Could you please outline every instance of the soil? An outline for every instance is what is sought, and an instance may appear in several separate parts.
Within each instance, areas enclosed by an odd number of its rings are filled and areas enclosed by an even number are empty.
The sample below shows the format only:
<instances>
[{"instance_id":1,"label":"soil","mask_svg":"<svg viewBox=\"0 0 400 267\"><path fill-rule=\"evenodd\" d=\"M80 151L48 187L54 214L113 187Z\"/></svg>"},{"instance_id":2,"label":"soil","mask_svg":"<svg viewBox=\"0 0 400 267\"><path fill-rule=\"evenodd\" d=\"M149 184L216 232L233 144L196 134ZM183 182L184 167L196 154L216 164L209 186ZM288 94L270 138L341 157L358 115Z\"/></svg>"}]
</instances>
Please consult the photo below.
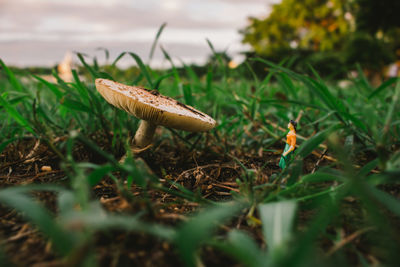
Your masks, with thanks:
<instances>
[{"instance_id":1,"label":"soil","mask_svg":"<svg viewBox=\"0 0 400 267\"><path fill-rule=\"evenodd\" d=\"M280 172L278 163L283 145L279 143L270 149L278 152L252 149L245 151L232 147L228 147L229 154L225 152L227 147L210 145L210 137L202 141L203 150L191 149L181 141L176 139L163 141L139 156L148 165L149 171L155 174L165 186L171 186L168 180L177 182L189 190L196 192L204 198L215 201L224 201L232 198L232 193L239 190L237 181L245 174L237 159L255 174L255 186L273 182L272 177ZM169 243L141 233L130 233L119 231L97 233L89 245L78 250L83 255L89 251L95 251L94 255L100 266L179 266L183 265L175 248ZM0 188L28 184L61 184L68 187L69 181L60 165L60 161L47 145L34 139L26 139L8 145L0 156ZM54 253L52 245L34 226L29 223L16 211L0 204L0 246L5 252L5 256L10 264L18 266L65 266L77 264L83 257L79 253L66 259ZM175 226L187 220L188 216L199 208L199 203L192 202L155 190L149 190L153 214L145 217L146 220L162 224ZM113 213L134 214L147 208L143 201L131 201L120 192L112 179L106 177L91 189L92 198L98 199L106 210ZM261 226L250 222L242 214L219 230L223 234L233 227L247 232L263 247ZM231 258L212 248L205 246L201 252L204 266L240 266ZM80 161L85 161L101 163L103 159L82 145L77 144L74 151L74 157ZM34 192L34 198L43 203L52 213L57 214L56 194L47 192ZM298 225L300 231L315 213L312 209L305 208L300 212ZM304 173L310 173L318 160L317 156L311 155L305 159L303 166ZM135 184L129 189L134 196L143 196L143 191ZM327 251L334 245L325 238L322 245ZM96 141L107 151L107 142L103 140ZM342 234L347 235L357 230L350 227ZM344 203L350 206L350 210L354 209L353 202ZM318 164L322 166L331 163L323 161ZM332 229L332 234L336 234L337 229Z\"/></svg>"}]
</instances>

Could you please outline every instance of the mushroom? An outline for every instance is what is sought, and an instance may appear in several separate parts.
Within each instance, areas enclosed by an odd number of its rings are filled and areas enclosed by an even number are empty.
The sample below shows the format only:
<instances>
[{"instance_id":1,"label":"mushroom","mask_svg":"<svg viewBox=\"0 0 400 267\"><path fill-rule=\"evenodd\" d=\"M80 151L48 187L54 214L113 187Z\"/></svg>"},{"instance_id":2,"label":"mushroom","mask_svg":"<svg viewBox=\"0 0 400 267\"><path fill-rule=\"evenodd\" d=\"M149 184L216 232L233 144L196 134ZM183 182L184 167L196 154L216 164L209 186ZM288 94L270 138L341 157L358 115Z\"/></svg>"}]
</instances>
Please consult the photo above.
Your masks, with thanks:
<instances>
[{"instance_id":1,"label":"mushroom","mask_svg":"<svg viewBox=\"0 0 400 267\"><path fill-rule=\"evenodd\" d=\"M202 132L210 130L214 127L216 123L214 119L190 106L181 103L169 97L161 95L157 90L149 90L142 87L125 85L120 83L105 79L96 79L95 84L98 91L105 99L106 101L115 106L142 120L138 129L134 137L132 150L144 150L151 144L155 130L158 125L191 132Z\"/></svg>"}]
</instances>

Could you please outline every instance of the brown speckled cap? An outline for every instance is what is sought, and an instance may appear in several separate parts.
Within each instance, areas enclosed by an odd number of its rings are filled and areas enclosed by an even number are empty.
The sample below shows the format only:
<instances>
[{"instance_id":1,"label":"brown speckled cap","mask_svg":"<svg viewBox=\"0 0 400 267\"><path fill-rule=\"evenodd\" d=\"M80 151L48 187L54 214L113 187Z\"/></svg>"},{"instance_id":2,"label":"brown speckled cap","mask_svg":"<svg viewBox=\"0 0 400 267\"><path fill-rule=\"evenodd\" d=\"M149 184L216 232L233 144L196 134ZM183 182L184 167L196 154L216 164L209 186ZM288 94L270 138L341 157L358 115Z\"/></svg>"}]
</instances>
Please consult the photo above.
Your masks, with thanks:
<instances>
[{"instance_id":1,"label":"brown speckled cap","mask_svg":"<svg viewBox=\"0 0 400 267\"><path fill-rule=\"evenodd\" d=\"M95 84L98 91L109 103L117 107L126 111L130 114L136 117L147 121L154 124L181 130L193 132L199 132L211 130L216 124L214 119L190 106L181 103L169 97L161 95L158 91L152 91L141 87L133 86L129 86L105 79L96 79Z\"/></svg>"}]
</instances>

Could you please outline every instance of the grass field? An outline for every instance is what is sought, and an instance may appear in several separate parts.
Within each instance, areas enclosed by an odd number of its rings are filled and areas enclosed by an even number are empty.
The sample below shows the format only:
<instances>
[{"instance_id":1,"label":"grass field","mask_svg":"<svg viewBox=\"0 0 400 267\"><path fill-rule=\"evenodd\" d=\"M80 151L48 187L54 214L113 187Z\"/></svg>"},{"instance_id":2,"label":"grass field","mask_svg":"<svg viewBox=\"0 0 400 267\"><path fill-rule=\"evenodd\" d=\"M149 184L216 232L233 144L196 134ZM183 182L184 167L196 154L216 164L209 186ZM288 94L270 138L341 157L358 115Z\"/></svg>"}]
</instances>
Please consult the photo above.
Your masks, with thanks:
<instances>
[{"instance_id":1,"label":"grass field","mask_svg":"<svg viewBox=\"0 0 400 267\"><path fill-rule=\"evenodd\" d=\"M140 70L136 77L111 77L113 66L104 67L89 63L85 57L79 54L88 79L81 80L75 71L74 82L66 83L55 74L58 83L50 83L37 76L22 72L14 73L1 60L0 87L0 266L12 263L19 266L40 263L55 266L126 266L303 266L367 266L371 265L396 266L400 249L400 185L400 119L399 104L400 84L397 79L391 79L374 89L360 72L357 78L349 80L346 88L339 87L337 82L325 81L315 72L312 77L290 71L283 63L278 65L258 59L266 65L264 78L244 79L244 73L252 75L251 67L230 69L217 57L206 75L200 77L187 65L180 72L174 67L164 71L152 71L136 54L128 53L120 56L130 57ZM122 83L139 85L159 91L212 116L217 122L216 128L207 133L193 134L160 127L156 133L152 147L143 153L131 155L128 142L138 126L139 120L111 106L99 95L94 86L94 79L99 77L114 79ZM277 165L284 145L288 120L299 118L296 155L289 166L282 172ZM128 158L124 163L118 162L127 150Z\"/></svg>"}]
</instances>

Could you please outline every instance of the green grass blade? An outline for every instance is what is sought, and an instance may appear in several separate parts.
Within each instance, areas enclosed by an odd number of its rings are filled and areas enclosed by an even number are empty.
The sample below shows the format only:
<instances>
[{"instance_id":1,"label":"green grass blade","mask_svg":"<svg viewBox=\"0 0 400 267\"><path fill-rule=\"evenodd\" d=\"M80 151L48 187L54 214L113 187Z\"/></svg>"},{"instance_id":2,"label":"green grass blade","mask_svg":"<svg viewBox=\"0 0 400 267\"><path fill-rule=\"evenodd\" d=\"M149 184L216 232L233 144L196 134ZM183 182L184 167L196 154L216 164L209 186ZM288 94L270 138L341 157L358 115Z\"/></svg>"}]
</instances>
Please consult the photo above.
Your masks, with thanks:
<instances>
[{"instance_id":1,"label":"green grass blade","mask_svg":"<svg viewBox=\"0 0 400 267\"><path fill-rule=\"evenodd\" d=\"M394 84L398 81L398 78L391 78L389 79L383 83L375 90L368 96L368 99L371 99L375 97L387 88L388 88Z\"/></svg>"},{"instance_id":2,"label":"green grass blade","mask_svg":"<svg viewBox=\"0 0 400 267\"><path fill-rule=\"evenodd\" d=\"M99 47L97 48L96 49L96 50L100 50L104 51L105 55L106 65L109 59L110 55L110 54L108 49L103 47Z\"/></svg>"},{"instance_id":3,"label":"green grass blade","mask_svg":"<svg viewBox=\"0 0 400 267\"><path fill-rule=\"evenodd\" d=\"M293 99L298 99L296 89L292 81L286 73L278 73L280 74L275 74L275 76L280 84L281 84L283 88L286 88L288 92L292 95Z\"/></svg>"},{"instance_id":4,"label":"green grass blade","mask_svg":"<svg viewBox=\"0 0 400 267\"><path fill-rule=\"evenodd\" d=\"M98 74L100 78L102 78L112 80L114 81L115 80L111 75L106 72L100 71L98 71Z\"/></svg>"},{"instance_id":5,"label":"green grass blade","mask_svg":"<svg viewBox=\"0 0 400 267\"><path fill-rule=\"evenodd\" d=\"M93 65L94 71L95 69L98 73L99 69L99 67L96 55L93 59Z\"/></svg>"},{"instance_id":6,"label":"green grass blade","mask_svg":"<svg viewBox=\"0 0 400 267\"><path fill-rule=\"evenodd\" d=\"M35 135L35 131L34 131L32 126L31 125L24 117L20 115L20 113L3 98L4 97L0 95L0 103L12 118L20 125L28 131Z\"/></svg>"},{"instance_id":7,"label":"green grass blade","mask_svg":"<svg viewBox=\"0 0 400 267\"><path fill-rule=\"evenodd\" d=\"M81 102L70 99L70 98L65 97L60 100L60 104L72 110L78 111L85 112L89 114L93 114L93 112L91 109Z\"/></svg>"},{"instance_id":8,"label":"green grass blade","mask_svg":"<svg viewBox=\"0 0 400 267\"><path fill-rule=\"evenodd\" d=\"M14 98L9 99L7 100L10 105L15 105L19 103L24 101L25 100L30 96L27 95L21 95L23 96L18 96ZM1 104L0 106L0 110L2 108Z\"/></svg>"},{"instance_id":9,"label":"green grass blade","mask_svg":"<svg viewBox=\"0 0 400 267\"><path fill-rule=\"evenodd\" d=\"M217 205L207 209L197 215L187 222L178 230L176 238L176 244L186 265L189 266L195 266L195 253L197 248L212 235L213 230L221 223L232 217L235 213L239 211L242 205L232 202Z\"/></svg>"},{"instance_id":10,"label":"green grass blade","mask_svg":"<svg viewBox=\"0 0 400 267\"><path fill-rule=\"evenodd\" d=\"M90 98L93 103L96 110L97 116L99 116L101 117L103 113L103 109L101 103L99 99L99 94L95 94L92 90L87 90L87 92L90 96ZM105 118L103 117L100 119L105 120Z\"/></svg>"},{"instance_id":11,"label":"green grass blade","mask_svg":"<svg viewBox=\"0 0 400 267\"><path fill-rule=\"evenodd\" d=\"M320 132L316 134L306 141L297 149L296 154L303 158L307 156L321 144L329 135L330 134L336 131L342 127L338 124L332 126L327 129Z\"/></svg>"},{"instance_id":12,"label":"green grass blade","mask_svg":"<svg viewBox=\"0 0 400 267\"><path fill-rule=\"evenodd\" d=\"M95 185L108 173L116 170L115 166L109 164L105 164L107 165L101 166L91 172L87 178L90 186L94 186Z\"/></svg>"},{"instance_id":13,"label":"green grass blade","mask_svg":"<svg viewBox=\"0 0 400 267\"><path fill-rule=\"evenodd\" d=\"M0 202L1 202L23 213L25 217L36 225L45 235L51 239L53 244L56 248L61 254L66 255L74 248L74 243L69 234L63 230L61 226L54 220L49 212L30 198L21 194L15 192L14 188L13 188L0 191Z\"/></svg>"},{"instance_id":14,"label":"green grass blade","mask_svg":"<svg viewBox=\"0 0 400 267\"><path fill-rule=\"evenodd\" d=\"M309 174L302 177L301 180L302 183L317 183L333 181L339 181L339 182L343 181L343 176L340 176L336 174L331 173L327 173L319 171L312 174Z\"/></svg>"},{"instance_id":15,"label":"green grass blade","mask_svg":"<svg viewBox=\"0 0 400 267\"><path fill-rule=\"evenodd\" d=\"M163 75L158 78L155 83L154 88L155 90L159 90L161 83L161 82L167 78L172 77L170 76L174 76L174 73L173 72L169 72L169 73Z\"/></svg>"},{"instance_id":16,"label":"green grass blade","mask_svg":"<svg viewBox=\"0 0 400 267\"><path fill-rule=\"evenodd\" d=\"M207 73L206 80L206 94L209 100L210 99L213 97L213 92L212 87L213 79L214 73L213 75L213 70L212 66L209 66Z\"/></svg>"},{"instance_id":17,"label":"green grass blade","mask_svg":"<svg viewBox=\"0 0 400 267\"><path fill-rule=\"evenodd\" d=\"M276 249L284 245L285 242L290 238L292 230L293 222L295 217L296 207L296 202L292 201L282 201L278 202L263 204L259 204L258 208L260 213L260 218L261 218L264 237L269 248L270 253Z\"/></svg>"},{"instance_id":18,"label":"green grass blade","mask_svg":"<svg viewBox=\"0 0 400 267\"><path fill-rule=\"evenodd\" d=\"M131 84L133 86L137 85L144 77L143 73L140 73L133 81Z\"/></svg>"},{"instance_id":19,"label":"green grass blade","mask_svg":"<svg viewBox=\"0 0 400 267\"><path fill-rule=\"evenodd\" d=\"M290 176L287 181L287 186L290 186L296 183L298 180L303 171L303 160L298 160L296 159L291 163L287 169L287 172L290 173Z\"/></svg>"},{"instance_id":20,"label":"green grass blade","mask_svg":"<svg viewBox=\"0 0 400 267\"><path fill-rule=\"evenodd\" d=\"M83 54L79 53L77 53L77 55L80 61L83 65L89 72L94 79L99 77L100 76L95 69L92 68L85 60Z\"/></svg>"},{"instance_id":21,"label":"green grass blade","mask_svg":"<svg viewBox=\"0 0 400 267\"><path fill-rule=\"evenodd\" d=\"M194 82L195 84L199 84L201 83L199 78L198 76L191 66L189 66L182 61L181 62L185 69L187 74L190 78L190 80Z\"/></svg>"},{"instance_id":22,"label":"green grass blade","mask_svg":"<svg viewBox=\"0 0 400 267\"><path fill-rule=\"evenodd\" d=\"M176 82L181 83L181 80L177 70L172 60L172 59L167 51L161 46L161 49L164 56L168 61L171 65Z\"/></svg>"},{"instance_id":23,"label":"green grass blade","mask_svg":"<svg viewBox=\"0 0 400 267\"><path fill-rule=\"evenodd\" d=\"M358 72L358 76L360 77L361 84L364 85L362 86L368 90L368 92L372 91L372 88L367 78L364 73L364 71L363 71L361 66L357 62L356 67Z\"/></svg>"},{"instance_id":24,"label":"green grass blade","mask_svg":"<svg viewBox=\"0 0 400 267\"><path fill-rule=\"evenodd\" d=\"M330 108L330 109L338 111L335 115L339 118L337 119L344 121L342 117L338 116L344 112L345 112L344 106L340 100L332 95L328 88L323 82L322 80L318 82L310 78L306 78L302 80L307 80L309 81L305 84L309 84L311 85L307 86L315 92L318 92L318 94L323 102Z\"/></svg>"},{"instance_id":25,"label":"green grass blade","mask_svg":"<svg viewBox=\"0 0 400 267\"><path fill-rule=\"evenodd\" d=\"M371 186L370 189L372 194L383 204L392 212L399 217L400 217L400 201L391 195L380 190L376 188Z\"/></svg>"},{"instance_id":26,"label":"green grass blade","mask_svg":"<svg viewBox=\"0 0 400 267\"><path fill-rule=\"evenodd\" d=\"M315 243L318 236L322 233L324 233L327 226L333 219L337 215L338 211L337 205L331 201L326 200L320 202L319 205L321 207L319 212L316 217L309 223L306 231L302 233L296 242L291 248L291 252L287 254L280 258L278 264L275 266L309 266L306 263L309 257L315 258L314 248Z\"/></svg>"},{"instance_id":27,"label":"green grass blade","mask_svg":"<svg viewBox=\"0 0 400 267\"><path fill-rule=\"evenodd\" d=\"M87 92L88 90L82 82L81 82L77 73L76 70L72 70L72 72L74 79L75 83L74 86L77 90L79 94L81 99L86 105L90 105L90 98L88 92Z\"/></svg>"},{"instance_id":28,"label":"green grass blade","mask_svg":"<svg viewBox=\"0 0 400 267\"><path fill-rule=\"evenodd\" d=\"M71 210L73 211L64 214L63 221L66 225L71 224L79 224L92 231L100 231L119 230L150 234L158 238L161 238L168 241L172 241L175 236L175 230L169 227L147 222L143 222L139 220L138 216L131 216L125 215L125 216L107 213L99 204L98 202L92 202L84 212Z\"/></svg>"},{"instance_id":29,"label":"green grass blade","mask_svg":"<svg viewBox=\"0 0 400 267\"><path fill-rule=\"evenodd\" d=\"M345 121L340 114L345 111L343 106L329 91L327 87L321 79L319 82L312 79L306 76L301 75L289 70L289 69L282 67L271 62L260 58L255 58L254 60L261 62L269 66L274 70L283 72L305 84L312 92L316 94L327 107L331 110L335 110L338 112L334 114L340 121L345 122ZM315 72L316 76L318 74Z\"/></svg>"},{"instance_id":30,"label":"green grass blade","mask_svg":"<svg viewBox=\"0 0 400 267\"><path fill-rule=\"evenodd\" d=\"M0 59L0 66L2 67L6 74L11 84L14 89L21 92L25 91L22 85L19 81L15 76L13 72L8 68L4 62Z\"/></svg>"},{"instance_id":31,"label":"green grass blade","mask_svg":"<svg viewBox=\"0 0 400 267\"><path fill-rule=\"evenodd\" d=\"M55 77L59 86L65 90L65 92L67 92L71 89L70 88L66 82L60 77L55 69L53 69L52 72L53 77Z\"/></svg>"},{"instance_id":32,"label":"green grass blade","mask_svg":"<svg viewBox=\"0 0 400 267\"><path fill-rule=\"evenodd\" d=\"M206 41L213 54L217 59L218 63L219 61L220 66L224 66L224 65L221 55L216 51L214 46L211 41L207 38L206 37Z\"/></svg>"},{"instance_id":33,"label":"green grass blade","mask_svg":"<svg viewBox=\"0 0 400 267\"><path fill-rule=\"evenodd\" d=\"M367 127L364 122L360 119L349 113L345 112L341 112L340 114L349 121L353 123L357 130L361 130L366 134L368 134L368 130Z\"/></svg>"},{"instance_id":34,"label":"green grass blade","mask_svg":"<svg viewBox=\"0 0 400 267\"><path fill-rule=\"evenodd\" d=\"M255 241L243 231L233 230L228 233L228 236L226 242L215 242L214 245L216 247L237 260L245 266L256 267L260 267L266 265L267 258L264 252L260 249Z\"/></svg>"},{"instance_id":35,"label":"green grass blade","mask_svg":"<svg viewBox=\"0 0 400 267\"><path fill-rule=\"evenodd\" d=\"M167 25L167 23L163 23L160 27L152 44L149 57L149 64L153 57L156 46L159 39L164 29Z\"/></svg>"},{"instance_id":36,"label":"green grass blade","mask_svg":"<svg viewBox=\"0 0 400 267\"><path fill-rule=\"evenodd\" d=\"M116 58L112 64L112 66L116 66L115 65L123 56L127 54L131 56L135 61L148 82L151 88L154 89L154 85L151 77L146 67L141 59L137 54L130 52L123 52Z\"/></svg>"},{"instance_id":37,"label":"green grass blade","mask_svg":"<svg viewBox=\"0 0 400 267\"><path fill-rule=\"evenodd\" d=\"M73 191L62 191L64 192L60 192L57 201L57 206L59 210L59 214L62 216L74 210L74 207L78 204L75 198L75 193L74 195Z\"/></svg>"},{"instance_id":38,"label":"green grass blade","mask_svg":"<svg viewBox=\"0 0 400 267\"><path fill-rule=\"evenodd\" d=\"M400 104L398 103L400 96L400 79L399 79L396 85L394 94L392 100L392 101L387 112L384 126L382 130L381 141L382 144L386 144L388 139L387 137L389 133L390 129L390 125L394 115L396 106L396 105Z\"/></svg>"},{"instance_id":39,"label":"green grass blade","mask_svg":"<svg viewBox=\"0 0 400 267\"><path fill-rule=\"evenodd\" d=\"M206 41L208 45L213 53L214 54L216 54L217 53L211 41L207 38L206 37Z\"/></svg>"},{"instance_id":40,"label":"green grass blade","mask_svg":"<svg viewBox=\"0 0 400 267\"><path fill-rule=\"evenodd\" d=\"M379 163L379 159L378 158L369 162L360 169L357 175L359 177L363 177L368 175L371 171L377 167Z\"/></svg>"},{"instance_id":41,"label":"green grass blade","mask_svg":"<svg viewBox=\"0 0 400 267\"><path fill-rule=\"evenodd\" d=\"M257 75L250 64L249 65L249 61L248 63L246 60L245 65L249 71L253 78L257 86L259 85L259 81Z\"/></svg>"},{"instance_id":42,"label":"green grass blade","mask_svg":"<svg viewBox=\"0 0 400 267\"><path fill-rule=\"evenodd\" d=\"M184 97L185 101L185 105L186 104L190 106L193 106L194 102L193 98L192 91L190 84L184 84L182 87Z\"/></svg>"},{"instance_id":43,"label":"green grass blade","mask_svg":"<svg viewBox=\"0 0 400 267\"><path fill-rule=\"evenodd\" d=\"M49 82L38 76L34 75L32 75L33 77L41 83L45 85L48 89L49 88L52 93L56 96L57 100L60 100L64 95L64 93L60 91L60 90L56 85Z\"/></svg>"}]
</instances>

